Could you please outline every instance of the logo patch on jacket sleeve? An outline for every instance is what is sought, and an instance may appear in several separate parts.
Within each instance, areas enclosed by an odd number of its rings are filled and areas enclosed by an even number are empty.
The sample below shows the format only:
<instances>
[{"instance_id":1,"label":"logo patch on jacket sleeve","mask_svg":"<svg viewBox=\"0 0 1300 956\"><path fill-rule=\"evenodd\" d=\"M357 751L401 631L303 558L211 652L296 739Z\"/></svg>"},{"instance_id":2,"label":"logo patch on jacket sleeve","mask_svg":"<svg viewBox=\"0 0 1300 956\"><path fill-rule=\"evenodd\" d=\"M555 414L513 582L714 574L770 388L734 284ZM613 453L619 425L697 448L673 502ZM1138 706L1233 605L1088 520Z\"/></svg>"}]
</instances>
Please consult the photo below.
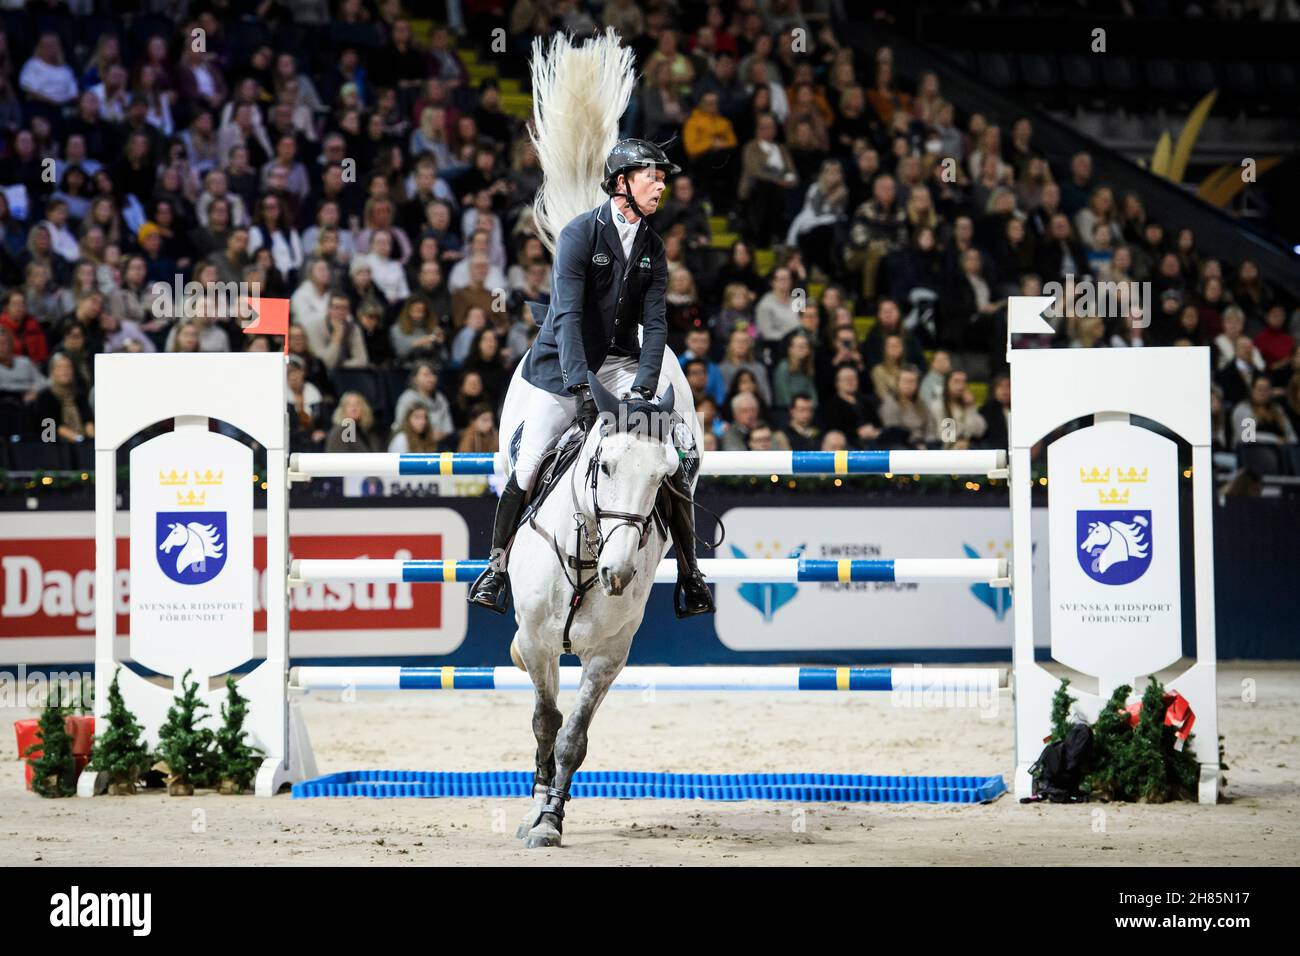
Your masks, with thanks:
<instances>
[{"instance_id":1,"label":"logo patch on jacket sleeve","mask_svg":"<svg viewBox=\"0 0 1300 956\"><path fill-rule=\"evenodd\" d=\"M604 266L609 264L611 260L609 255L604 253L598 253L591 258L593 263L600 266Z\"/></svg>"},{"instance_id":2,"label":"logo patch on jacket sleeve","mask_svg":"<svg viewBox=\"0 0 1300 956\"><path fill-rule=\"evenodd\" d=\"M639 269L644 270L650 270L652 267L650 256L643 256L638 265Z\"/></svg>"}]
</instances>

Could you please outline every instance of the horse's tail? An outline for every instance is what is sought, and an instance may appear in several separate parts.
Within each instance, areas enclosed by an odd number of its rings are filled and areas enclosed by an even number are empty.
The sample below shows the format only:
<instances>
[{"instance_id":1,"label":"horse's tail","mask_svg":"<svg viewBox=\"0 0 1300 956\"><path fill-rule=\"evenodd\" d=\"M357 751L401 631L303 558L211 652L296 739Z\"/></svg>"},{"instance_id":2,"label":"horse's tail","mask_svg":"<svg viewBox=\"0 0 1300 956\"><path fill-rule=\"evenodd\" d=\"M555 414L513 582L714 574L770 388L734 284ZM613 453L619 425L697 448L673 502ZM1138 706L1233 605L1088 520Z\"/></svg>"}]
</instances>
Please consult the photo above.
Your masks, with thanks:
<instances>
[{"instance_id":1,"label":"horse's tail","mask_svg":"<svg viewBox=\"0 0 1300 956\"><path fill-rule=\"evenodd\" d=\"M544 39L534 38L531 64L534 127L529 130L544 176L533 205L537 230L545 246L553 253L560 230L577 216L599 205L605 197L600 187L606 157L617 141L619 122L629 102L635 81L633 50L621 45L617 32L612 27L577 47L564 32L555 34L546 53Z\"/></svg>"}]
</instances>

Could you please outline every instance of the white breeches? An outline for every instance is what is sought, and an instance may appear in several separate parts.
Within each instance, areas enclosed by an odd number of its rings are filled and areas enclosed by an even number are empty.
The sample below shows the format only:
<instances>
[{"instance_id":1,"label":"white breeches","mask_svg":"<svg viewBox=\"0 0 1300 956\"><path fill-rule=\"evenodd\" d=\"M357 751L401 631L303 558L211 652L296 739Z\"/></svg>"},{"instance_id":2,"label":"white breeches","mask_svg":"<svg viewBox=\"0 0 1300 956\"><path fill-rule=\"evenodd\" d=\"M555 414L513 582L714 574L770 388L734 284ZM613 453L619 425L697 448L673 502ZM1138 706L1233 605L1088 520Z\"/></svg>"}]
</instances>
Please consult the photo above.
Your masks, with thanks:
<instances>
[{"instance_id":1,"label":"white breeches","mask_svg":"<svg viewBox=\"0 0 1300 956\"><path fill-rule=\"evenodd\" d=\"M510 459L516 431L523 426L512 464L517 484L524 490L530 490L541 460L577 414L579 401L574 397L557 395L532 385L522 377L522 360L513 374L502 410L500 434L501 448ZM622 398L629 392L639 370L639 359L627 357L609 357L597 372L597 379L614 395ZM677 407L689 423L693 419L693 408L689 408L691 393L677 358L670 349L666 349L656 394L662 394L669 384L674 385Z\"/></svg>"}]
</instances>

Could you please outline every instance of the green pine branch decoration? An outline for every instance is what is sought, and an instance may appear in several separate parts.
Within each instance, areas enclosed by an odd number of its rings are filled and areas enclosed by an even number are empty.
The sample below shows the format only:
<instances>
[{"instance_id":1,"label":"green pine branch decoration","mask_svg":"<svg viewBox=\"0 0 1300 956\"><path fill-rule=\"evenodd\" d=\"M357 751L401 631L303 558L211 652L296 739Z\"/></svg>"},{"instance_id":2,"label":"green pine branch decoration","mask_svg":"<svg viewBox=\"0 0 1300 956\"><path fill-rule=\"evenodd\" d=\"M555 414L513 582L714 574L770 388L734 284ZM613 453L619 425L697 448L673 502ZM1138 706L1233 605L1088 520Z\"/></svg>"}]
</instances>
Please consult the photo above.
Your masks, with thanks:
<instances>
[{"instance_id":1,"label":"green pine branch decoration","mask_svg":"<svg viewBox=\"0 0 1300 956\"><path fill-rule=\"evenodd\" d=\"M1071 716L1073 706L1078 700L1069 694L1070 679L1063 678L1060 685L1054 694L1051 709L1051 742L1064 740L1072 723Z\"/></svg>"},{"instance_id":2,"label":"green pine branch decoration","mask_svg":"<svg viewBox=\"0 0 1300 956\"><path fill-rule=\"evenodd\" d=\"M238 794L250 788L261 764L265 752L246 743L247 732L242 728L248 712L248 700L239 694L233 676L227 675L226 682L228 696L220 711L224 726L216 733L213 772L221 793Z\"/></svg>"},{"instance_id":3,"label":"green pine branch decoration","mask_svg":"<svg viewBox=\"0 0 1300 956\"><path fill-rule=\"evenodd\" d=\"M1153 803L1196 799L1199 765L1190 736L1180 750L1177 746L1177 729L1165 724L1164 686L1151 676L1143 695L1141 709L1135 726L1126 708L1126 702L1133 689L1127 685L1117 687L1093 726L1093 771L1085 778L1084 785L1096 797L1107 800Z\"/></svg>"},{"instance_id":4,"label":"green pine branch decoration","mask_svg":"<svg viewBox=\"0 0 1300 956\"><path fill-rule=\"evenodd\" d=\"M148 751L141 739L143 729L135 716L126 707L119 686L120 665L116 670L108 691L108 712L105 725L96 736L88 771L105 772L109 775L108 790L109 795L128 795L136 792L137 783L150 764Z\"/></svg>"},{"instance_id":5,"label":"green pine branch decoration","mask_svg":"<svg viewBox=\"0 0 1300 956\"><path fill-rule=\"evenodd\" d=\"M198 712L207 709L207 704L198 698L199 682L189 682L191 671L187 669L182 678L183 695L176 698L159 733L160 740L158 753L168 778L169 795L192 795L196 787L207 787L212 785L211 751L214 740L213 731L197 726L210 715Z\"/></svg>"},{"instance_id":6,"label":"green pine branch decoration","mask_svg":"<svg viewBox=\"0 0 1300 956\"><path fill-rule=\"evenodd\" d=\"M66 721L70 708L63 706L61 689L52 682L51 691L39 720L39 738L24 753L33 769L32 788L38 795L48 798L75 796L77 775L75 760L72 750L73 740L66 730ZM32 757L38 751L40 756Z\"/></svg>"}]
</instances>

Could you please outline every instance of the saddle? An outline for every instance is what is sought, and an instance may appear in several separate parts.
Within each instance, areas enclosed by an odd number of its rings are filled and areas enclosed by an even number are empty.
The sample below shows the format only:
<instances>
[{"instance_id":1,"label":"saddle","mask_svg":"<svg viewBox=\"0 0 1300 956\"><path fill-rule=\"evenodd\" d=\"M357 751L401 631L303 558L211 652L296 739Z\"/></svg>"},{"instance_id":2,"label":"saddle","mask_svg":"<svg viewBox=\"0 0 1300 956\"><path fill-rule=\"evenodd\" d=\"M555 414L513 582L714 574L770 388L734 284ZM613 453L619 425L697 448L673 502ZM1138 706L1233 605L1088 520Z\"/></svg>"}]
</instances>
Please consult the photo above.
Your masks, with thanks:
<instances>
[{"instance_id":1,"label":"saddle","mask_svg":"<svg viewBox=\"0 0 1300 956\"><path fill-rule=\"evenodd\" d=\"M537 476L522 508L515 530L530 522L551 492L559 485L561 479L575 463L587 436L575 423L562 434L556 445L545 453L539 465ZM661 484L653 511L654 521L657 530L667 541L669 516L673 497ZM689 481L698 465L698 455L688 453L681 460ZM674 426L685 421L675 412L672 432L678 452L693 452L693 448L682 449L683 443L678 437L680 430Z\"/></svg>"}]
</instances>

